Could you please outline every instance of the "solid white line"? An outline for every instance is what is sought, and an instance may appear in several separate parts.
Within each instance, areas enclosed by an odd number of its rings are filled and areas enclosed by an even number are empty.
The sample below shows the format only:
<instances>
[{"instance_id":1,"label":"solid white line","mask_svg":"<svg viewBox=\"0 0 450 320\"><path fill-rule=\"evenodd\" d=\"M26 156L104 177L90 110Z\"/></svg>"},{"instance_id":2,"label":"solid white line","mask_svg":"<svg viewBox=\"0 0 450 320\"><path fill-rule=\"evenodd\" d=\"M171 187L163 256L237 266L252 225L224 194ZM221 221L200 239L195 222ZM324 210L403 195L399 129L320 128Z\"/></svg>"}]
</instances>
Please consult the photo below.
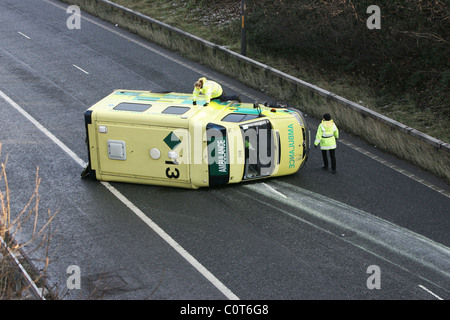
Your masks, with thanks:
<instances>
[{"instance_id":1,"label":"solid white line","mask_svg":"<svg viewBox=\"0 0 450 320\"><path fill-rule=\"evenodd\" d=\"M439 300L443 300L443 299L434 293L433 292L422 285L419 285L419 287L427 292L432 295Z\"/></svg>"},{"instance_id":2,"label":"solid white line","mask_svg":"<svg viewBox=\"0 0 450 320\"><path fill-rule=\"evenodd\" d=\"M199 262L181 246L161 228L149 218L138 208L124 196L116 189L108 183L101 181L101 183L123 203L162 238L207 279L228 298L231 300L238 300L240 299L223 284L210 272Z\"/></svg>"},{"instance_id":3,"label":"solid white line","mask_svg":"<svg viewBox=\"0 0 450 320\"><path fill-rule=\"evenodd\" d=\"M77 162L80 166L85 167L87 164L79 157L64 144L55 136L44 127L36 120L15 102L4 93L0 89L0 96L18 111L26 118L31 122L41 131L46 135L56 144L62 149L73 159Z\"/></svg>"},{"instance_id":4,"label":"solid white line","mask_svg":"<svg viewBox=\"0 0 450 320\"><path fill-rule=\"evenodd\" d=\"M32 39L30 37L19 31L18 33L24 37L28 39Z\"/></svg>"},{"instance_id":5,"label":"solid white line","mask_svg":"<svg viewBox=\"0 0 450 320\"><path fill-rule=\"evenodd\" d=\"M175 250L188 262L230 300L239 300L239 298L199 262L183 248L171 237L122 194L107 182L101 182L107 189L123 203L145 223ZM85 167L86 163L72 151L63 143L16 103L4 93L0 89L0 96L30 121L41 131L51 139L56 144L81 166Z\"/></svg>"},{"instance_id":6,"label":"solid white line","mask_svg":"<svg viewBox=\"0 0 450 320\"><path fill-rule=\"evenodd\" d=\"M74 67L88 75L89 75L89 72L86 71L80 67L74 64L73 65Z\"/></svg>"}]
</instances>

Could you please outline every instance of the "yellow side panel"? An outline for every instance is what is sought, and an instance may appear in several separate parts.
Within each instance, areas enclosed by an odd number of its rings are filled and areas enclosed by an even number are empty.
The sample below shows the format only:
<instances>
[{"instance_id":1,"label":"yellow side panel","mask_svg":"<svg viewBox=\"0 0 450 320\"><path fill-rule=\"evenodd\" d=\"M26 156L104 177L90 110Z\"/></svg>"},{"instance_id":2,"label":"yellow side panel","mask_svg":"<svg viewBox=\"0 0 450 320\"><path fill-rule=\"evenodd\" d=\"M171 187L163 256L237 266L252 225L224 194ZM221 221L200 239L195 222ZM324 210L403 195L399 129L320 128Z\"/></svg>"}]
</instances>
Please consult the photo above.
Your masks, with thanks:
<instances>
[{"instance_id":1,"label":"yellow side panel","mask_svg":"<svg viewBox=\"0 0 450 320\"><path fill-rule=\"evenodd\" d=\"M187 130L183 129L174 129L163 127L135 126L128 124L120 124L105 122L97 122L96 126L97 134L97 150L98 164L97 173L101 180L103 175L123 177L124 178L115 180L127 182L127 177L155 180L143 183L157 183L157 181L163 181L167 182L172 181L177 183L190 181L189 170L189 147ZM175 151L176 158L169 158L169 151L172 152L172 157Z\"/></svg>"}]
</instances>

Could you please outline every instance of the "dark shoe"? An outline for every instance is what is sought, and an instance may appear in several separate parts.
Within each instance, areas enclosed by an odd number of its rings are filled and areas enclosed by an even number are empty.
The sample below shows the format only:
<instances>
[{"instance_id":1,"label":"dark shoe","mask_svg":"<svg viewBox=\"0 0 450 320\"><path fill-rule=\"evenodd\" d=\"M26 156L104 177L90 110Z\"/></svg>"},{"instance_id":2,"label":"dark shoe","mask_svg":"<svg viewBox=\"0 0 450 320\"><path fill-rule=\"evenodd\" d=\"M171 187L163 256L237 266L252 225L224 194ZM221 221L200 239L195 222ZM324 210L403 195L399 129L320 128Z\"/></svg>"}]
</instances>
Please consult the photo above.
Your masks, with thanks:
<instances>
[{"instance_id":1,"label":"dark shoe","mask_svg":"<svg viewBox=\"0 0 450 320\"><path fill-rule=\"evenodd\" d=\"M328 166L322 166L323 171L324 170L328 170Z\"/></svg>"},{"instance_id":2,"label":"dark shoe","mask_svg":"<svg viewBox=\"0 0 450 320\"><path fill-rule=\"evenodd\" d=\"M338 172L334 169L333 171L332 169L332 173L335 174Z\"/></svg>"}]
</instances>

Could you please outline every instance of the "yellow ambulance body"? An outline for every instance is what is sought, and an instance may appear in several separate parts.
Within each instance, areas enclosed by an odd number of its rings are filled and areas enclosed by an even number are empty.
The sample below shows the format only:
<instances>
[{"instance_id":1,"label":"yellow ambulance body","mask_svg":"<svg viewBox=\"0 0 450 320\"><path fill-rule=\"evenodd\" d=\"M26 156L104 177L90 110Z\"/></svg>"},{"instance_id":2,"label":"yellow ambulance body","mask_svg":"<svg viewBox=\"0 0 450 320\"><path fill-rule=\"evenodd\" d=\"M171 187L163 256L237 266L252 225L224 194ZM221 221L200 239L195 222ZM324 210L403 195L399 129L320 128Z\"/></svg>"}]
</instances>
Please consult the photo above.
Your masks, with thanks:
<instances>
[{"instance_id":1,"label":"yellow ambulance body","mask_svg":"<svg viewBox=\"0 0 450 320\"><path fill-rule=\"evenodd\" d=\"M294 109L268 107L259 103L219 102L214 100L207 106L203 106L204 101L198 100L196 105L192 105L192 95L180 93L153 93L148 91L116 90L85 111L85 118L89 163L82 176L94 176L97 180L147 184L187 188L198 188L292 174L304 166L308 156L310 137L308 129L301 113Z\"/></svg>"}]
</instances>

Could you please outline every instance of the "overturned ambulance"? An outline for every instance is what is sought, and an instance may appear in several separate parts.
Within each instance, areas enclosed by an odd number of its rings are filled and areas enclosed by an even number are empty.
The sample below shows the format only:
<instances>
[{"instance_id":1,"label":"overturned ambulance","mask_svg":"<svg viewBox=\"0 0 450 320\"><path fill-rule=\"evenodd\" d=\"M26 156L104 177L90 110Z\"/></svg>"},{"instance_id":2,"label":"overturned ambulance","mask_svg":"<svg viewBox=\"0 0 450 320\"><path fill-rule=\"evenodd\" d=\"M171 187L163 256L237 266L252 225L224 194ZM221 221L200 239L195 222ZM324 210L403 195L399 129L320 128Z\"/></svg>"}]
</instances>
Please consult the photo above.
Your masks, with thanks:
<instances>
[{"instance_id":1,"label":"overturned ambulance","mask_svg":"<svg viewBox=\"0 0 450 320\"><path fill-rule=\"evenodd\" d=\"M116 90L85 111L85 119L89 160L88 165L82 174L83 177L93 177L99 180L158 185L187 188L195 188L235 183L250 180L293 174L302 168L307 160L310 143L310 134L301 112L295 109L272 107L257 103L242 103L234 101L218 102L214 100L207 106L192 104L192 94L174 93L153 93L148 91Z\"/></svg>"}]
</instances>

